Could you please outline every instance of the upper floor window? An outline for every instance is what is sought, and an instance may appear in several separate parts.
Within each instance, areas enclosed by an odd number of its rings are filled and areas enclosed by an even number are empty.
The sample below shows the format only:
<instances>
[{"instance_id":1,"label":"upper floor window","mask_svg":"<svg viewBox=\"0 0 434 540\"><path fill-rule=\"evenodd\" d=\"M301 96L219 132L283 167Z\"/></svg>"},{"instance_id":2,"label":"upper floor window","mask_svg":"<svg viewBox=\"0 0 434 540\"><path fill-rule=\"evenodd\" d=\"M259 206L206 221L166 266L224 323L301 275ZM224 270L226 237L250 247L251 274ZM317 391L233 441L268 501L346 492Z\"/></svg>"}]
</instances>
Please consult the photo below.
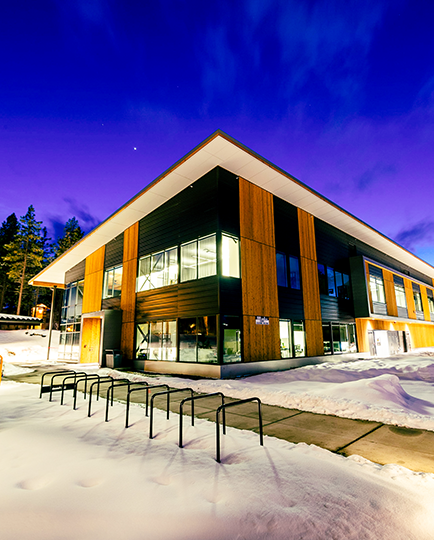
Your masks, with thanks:
<instances>
[{"instance_id":1,"label":"upper floor window","mask_svg":"<svg viewBox=\"0 0 434 540\"><path fill-rule=\"evenodd\" d=\"M276 252L277 283L279 286L288 287L288 283L291 289L300 289L301 287L300 271L299 264L299 259L296 257L290 256L287 258L286 254L280 252ZM289 266L289 283L288 280L288 274L287 269Z\"/></svg>"},{"instance_id":2,"label":"upper floor window","mask_svg":"<svg viewBox=\"0 0 434 540\"><path fill-rule=\"evenodd\" d=\"M415 311L423 312L422 298L421 297L420 286L417 284L413 283L412 286L413 290L413 294L415 306Z\"/></svg>"},{"instance_id":3,"label":"upper floor window","mask_svg":"<svg viewBox=\"0 0 434 540\"><path fill-rule=\"evenodd\" d=\"M350 293L349 288L350 284L349 275L345 273L337 271L330 267L320 264L318 264L319 289L321 294L348 300L350 297Z\"/></svg>"},{"instance_id":4,"label":"upper floor window","mask_svg":"<svg viewBox=\"0 0 434 540\"><path fill-rule=\"evenodd\" d=\"M169 249L162 251L143 257L139 261L139 267L137 283L137 292L149 290L178 283L178 251L177 246Z\"/></svg>"},{"instance_id":5,"label":"upper floor window","mask_svg":"<svg viewBox=\"0 0 434 540\"><path fill-rule=\"evenodd\" d=\"M240 263L239 242L239 238L234 236L223 233L222 236L222 275L226 277L231 277L240 278Z\"/></svg>"},{"instance_id":6,"label":"upper floor window","mask_svg":"<svg viewBox=\"0 0 434 540\"><path fill-rule=\"evenodd\" d=\"M200 279L206 277L216 275L217 271L216 239L216 235L214 234L181 245L181 262L180 281L183 282L196 279Z\"/></svg>"},{"instance_id":7,"label":"upper floor window","mask_svg":"<svg viewBox=\"0 0 434 540\"><path fill-rule=\"evenodd\" d=\"M385 299L384 284L382 277L370 274L369 278L370 282L370 288L373 302L385 303Z\"/></svg>"},{"instance_id":8,"label":"upper floor window","mask_svg":"<svg viewBox=\"0 0 434 540\"><path fill-rule=\"evenodd\" d=\"M103 294L103 298L108 298L117 297L121 295L122 278L122 274L123 266L118 266L104 271L104 275Z\"/></svg>"},{"instance_id":9,"label":"upper floor window","mask_svg":"<svg viewBox=\"0 0 434 540\"><path fill-rule=\"evenodd\" d=\"M434 295L433 290L427 288L427 293L429 310L430 314L434 314Z\"/></svg>"},{"instance_id":10,"label":"upper floor window","mask_svg":"<svg viewBox=\"0 0 434 540\"><path fill-rule=\"evenodd\" d=\"M404 281L401 277L395 275L393 276L394 280L394 287L397 306L399 308L407 308L407 305L405 292Z\"/></svg>"}]
</instances>

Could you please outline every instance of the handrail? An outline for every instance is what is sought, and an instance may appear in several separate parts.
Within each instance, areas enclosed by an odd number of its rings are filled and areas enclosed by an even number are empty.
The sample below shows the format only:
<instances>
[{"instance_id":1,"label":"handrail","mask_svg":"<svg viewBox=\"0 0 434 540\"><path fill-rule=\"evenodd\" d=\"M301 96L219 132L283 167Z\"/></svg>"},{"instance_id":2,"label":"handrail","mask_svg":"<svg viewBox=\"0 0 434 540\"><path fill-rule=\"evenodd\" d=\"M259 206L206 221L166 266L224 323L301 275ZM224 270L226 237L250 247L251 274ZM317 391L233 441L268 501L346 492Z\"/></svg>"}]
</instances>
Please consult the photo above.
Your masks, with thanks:
<instances>
[{"instance_id":1,"label":"handrail","mask_svg":"<svg viewBox=\"0 0 434 540\"><path fill-rule=\"evenodd\" d=\"M190 388L184 388L180 389L176 389L168 390L164 392L158 392L152 395L151 400L150 424L150 426L149 438L153 439L153 403L156 396L168 394L167 395L167 419L169 419L169 414L170 398L170 394L185 391L190 391L192 397L193 395L193 390Z\"/></svg>"},{"instance_id":2,"label":"handrail","mask_svg":"<svg viewBox=\"0 0 434 540\"><path fill-rule=\"evenodd\" d=\"M65 387L65 381L70 378L73 378L73 376L65 377L62 382L61 405L63 405L64 395L64 391L68 389L74 389L74 398L76 398L77 392L77 388L78 384L84 380L85 384L84 391L84 399L86 399L87 383L88 379L92 379L96 378L98 379L101 377L95 373L77 372L79 376L74 378L74 383L68 388Z\"/></svg>"},{"instance_id":3,"label":"handrail","mask_svg":"<svg viewBox=\"0 0 434 540\"><path fill-rule=\"evenodd\" d=\"M106 375L101 377L90 385L89 394L89 396L88 417L92 416L91 415L92 392L93 387L98 384L97 396L97 400L98 402L99 398L100 385L109 382L111 383L113 381L113 377L109 375ZM76 403L76 399L74 399L74 410Z\"/></svg>"},{"instance_id":4,"label":"handrail","mask_svg":"<svg viewBox=\"0 0 434 540\"><path fill-rule=\"evenodd\" d=\"M179 447L183 449L183 406L185 402L190 401L192 402L191 411L191 425L194 426L194 401L197 399L201 399L219 395L222 401L222 405L224 405L224 395L221 391L209 394L192 396L193 397L188 397L181 401L180 406L179 413L180 417L179 424ZM225 419L225 411L223 408L223 434L227 433L226 432Z\"/></svg>"},{"instance_id":5,"label":"handrail","mask_svg":"<svg viewBox=\"0 0 434 540\"><path fill-rule=\"evenodd\" d=\"M147 390L146 397L146 405L145 416L148 416L148 410L149 390L152 389L165 387L163 388L169 389L169 386L165 384L159 384L161 385L156 385L148 386L144 388L135 388L128 390L126 409L126 413L125 428L129 428L129 418L130 400L130 396L132 392L138 391Z\"/></svg>"},{"instance_id":6,"label":"handrail","mask_svg":"<svg viewBox=\"0 0 434 540\"><path fill-rule=\"evenodd\" d=\"M50 388L50 384L44 387L43 384L44 378L49 375L55 376L56 375L71 373L74 371L70 369L67 370L59 370L47 372L43 373L41 380L40 392L40 396L38 397L42 398L42 394L44 393L48 393Z\"/></svg>"},{"instance_id":7,"label":"handrail","mask_svg":"<svg viewBox=\"0 0 434 540\"><path fill-rule=\"evenodd\" d=\"M262 421L261 404L261 400L256 397L240 400L233 402L224 404L218 407L216 414L216 460L219 464L221 462L220 457L220 434L219 415L221 410L225 410L227 407L231 407L254 401L258 401L258 414L260 437L260 445L263 446L263 432Z\"/></svg>"},{"instance_id":8,"label":"handrail","mask_svg":"<svg viewBox=\"0 0 434 540\"><path fill-rule=\"evenodd\" d=\"M51 402L52 400L52 396L53 388L55 392L56 391L60 390L62 391L62 395L63 397L64 382L65 378L69 378L68 376L63 379L61 384L60 384L56 387L54 387L54 380L57 376L58 375L54 375L51 380L50 393L49 401ZM74 378L74 383L78 375L85 375L85 372L77 372L73 371L74 375L71 375L70 378ZM63 403L63 398L62 401Z\"/></svg>"}]
</instances>

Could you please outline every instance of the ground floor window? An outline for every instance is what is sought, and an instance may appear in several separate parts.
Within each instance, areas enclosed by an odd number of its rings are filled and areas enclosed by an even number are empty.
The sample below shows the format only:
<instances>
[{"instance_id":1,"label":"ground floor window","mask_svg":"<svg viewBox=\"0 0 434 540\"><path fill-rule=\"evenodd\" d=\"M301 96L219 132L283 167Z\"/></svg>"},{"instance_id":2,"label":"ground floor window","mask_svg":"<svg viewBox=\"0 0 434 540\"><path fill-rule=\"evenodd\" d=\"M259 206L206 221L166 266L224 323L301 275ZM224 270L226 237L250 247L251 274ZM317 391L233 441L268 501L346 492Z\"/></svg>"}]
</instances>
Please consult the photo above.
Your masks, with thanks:
<instances>
[{"instance_id":1,"label":"ground floor window","mask_svg":"<svg viewBox=\"0 0 434 540\"><path fill-rule=\"evenodd\" d=\"M239 316L223 316L222 319L223 341L223 363L241 362L242 358L241 351L241 325Z\"/></svg>"},{"instance_id":2,"label":"ground floor window","mask_svg":"<svg viewBox=\"0 0 434 540\"><path fill-rule=\"evenodd\" d=\"M202 317L196 317L179 319L179 361L185 362L218 363L217 346L217 339L216 316L204 316Z\"/></svg>"},{"instance_id":3,"label":"ground floor window","mask_svg":"<svg viewBox=\"0 0 434 540\"><path fill-rule=\"evenodd\" d=\"M281 358L302 357L306 354L305 336L304 325L303 321L279 320L280 342Z\"/></svg>"},{"instance_id":4,"label":"ground floor window","mask_svg":"<svg viewBox=\"0 0 434 540\"><path fill-rule=\"evenodd\" d=\"M324 354L333 354L353 352L357 352L356 338L355 325L351 323L348 324L344 323L335 323L329 322L329 323L322 323L324 350Z\"/></svg>"},{"instance_id":5,"label":"ground floor window","mask_svg":"<svg viewBox=\"0 0 434 540\"><path fill-rule=\"evenodd\" d=\"M169 321L158 321L146 322L137 324L136 333L136 358L140 360L155 360L176 361L177 355L177 329L175 320Z\"/></svg>"}]
</instances>

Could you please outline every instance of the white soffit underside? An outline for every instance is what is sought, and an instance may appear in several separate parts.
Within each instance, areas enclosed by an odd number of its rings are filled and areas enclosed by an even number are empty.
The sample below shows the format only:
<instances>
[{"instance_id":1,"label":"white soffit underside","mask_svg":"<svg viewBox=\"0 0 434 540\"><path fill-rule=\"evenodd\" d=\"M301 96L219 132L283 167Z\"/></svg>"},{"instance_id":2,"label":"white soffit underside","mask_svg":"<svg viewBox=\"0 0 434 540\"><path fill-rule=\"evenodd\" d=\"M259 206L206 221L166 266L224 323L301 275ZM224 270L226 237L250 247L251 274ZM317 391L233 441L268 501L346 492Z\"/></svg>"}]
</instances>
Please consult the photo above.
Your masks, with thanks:
<instances>
[{"instance_id":1,"label":"white soffit underside","mask_svg":"<svg viewBox=\"0 0 434 540\"><path fill-rule=\"evenodd\" d=\"M52 263L31 281L64 284L65 272L80 262L85 258L170 199L215 167L220 166L236 175L246 179L269 192L354 237L372 246L428 276L434 278L434 268L410 253L310 189L286 173L221 134L216 136L190 155L176 164L152 184L85 237L74 247Z\"/></svg>"}]
</instances>

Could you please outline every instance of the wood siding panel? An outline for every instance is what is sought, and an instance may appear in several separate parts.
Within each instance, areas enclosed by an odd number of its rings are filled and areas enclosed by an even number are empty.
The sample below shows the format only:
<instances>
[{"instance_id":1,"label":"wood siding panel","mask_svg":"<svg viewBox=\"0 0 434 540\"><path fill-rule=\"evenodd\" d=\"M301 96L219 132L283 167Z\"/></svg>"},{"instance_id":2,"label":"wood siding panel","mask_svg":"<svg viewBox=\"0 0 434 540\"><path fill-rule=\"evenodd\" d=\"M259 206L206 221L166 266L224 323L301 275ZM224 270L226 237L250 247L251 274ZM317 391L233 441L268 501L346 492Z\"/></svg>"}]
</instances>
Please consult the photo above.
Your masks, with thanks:
<instances>
[{"instance_id":1,"label":"wood siding panel","mask_svg":"<svg viewBox=\"0 0 434 540\"><path fill-rule=\"evenodd\" d=\"M240 199L241 273L242 293L243 331L243 358L245 362L277 359L280 358L279 313L275 245L273 197L271 194L240 177L239 181ZM256 325L254 316L265 316L269 318L269 325Z\"/></svg>"},{"instance_id":2,"label":"wood siding panel","mask_svg":"<svg viewBox=\"0 0 434 540\"><path fill-rule=\"evenodd\" d=\"M356 331L358 350L360 352L369 352L369 345L367 332L368 330L368 325L369 319L356 319Z\"/></svg>"},{"instance_id":3,"label":"wood siding panel","mask_svg":"<svg viewBox=\"0 0 434 540\"><path fill-rule=\"evenodd\" d=\"M322 331L321 309L316 252L314 217L298 207L299 238L300 242L300 261L302 285L304 314L306 334L306 342L307 356L315 356L324 354Z\"/></svg>"},{"instance_id":4,"label":"wood siding panel","mask_svg":"<svg viewBox=\"0 0 434 540\"><path fill-rule=\"evenodd\" d=\"M104 260L105 246L103 246L86 258L85 269L85 278L83 298L83 313L89 313L101 310L102 294L104 267Z\"/></svg>"},{"instance_id":5,"label":"wood siding panel","mask_svg":"<svg viewBox=\"0 0 434 540\"><path fill-rule=\"evenodd\" d=\"M134 330L135 324L136 294L137 261L138 253L138 245L139 223L137 222L133 225L125 230L123 237L123 270L121 300L122 318L121 341L121 350L125 358L129 359L133 359L135 354L135 334Z\"/></svg>"},{"instance_id":6,"label":"wood siding panel","mask_svg":"<svg viewBox=\"0 0 434 540\"><path fill-rule=\"evenodd\" d=\"M82 327L82 333L80 363L98 363L99 361L101 330L101 318L97 317L93 317L89 318L83 318Z\"/></svg>"},{"instance_id":7,"label":"wood siding panel","mask_svg":"<svg viewBox=\"0 0 434 540\"><path fill-rule=\"evenodd\" d=\"M383 276L385 291L386 302L388 315L398 317L398 310L396 300L395 290L394 286L393 275L390 271L383 269Z\"/></svg>"},{"instance_id":8,"label":"wood siding panel","mask_svg":"<svg viewBox=\"0 0 434 540\"><path fill-rule=\"evenodd\" d=\"M426 287L422 286L420 286L422 302L423 306L424 318L427 321L431 321L431 317L430 314Z\"/></svg>"},{"instance_id":9,"label":"wood siding panel","mask_svg":"<svg viewBox=\"0 0 434 540\"><path fill-rule=\"evenodd\" d=\"M405 278L404 279L404 284L407 304L408 318L412 319L416 319L415 306L413 292L412 283L409 279Z\"/></svg>"},{"instance_id":10,"label":"wood siding panel","mask_svg":"<svg viewBox=\"0 0 434 540\"><path fill-rule=\"evenodd\" d=\"M270 317L269 321L269 325L256 325L255 316L243 315L243 342L244 362L250 362L277 359L280 359L280 345L279 322L279 318L274 317Z\"/></svg>"}]
</instances>

